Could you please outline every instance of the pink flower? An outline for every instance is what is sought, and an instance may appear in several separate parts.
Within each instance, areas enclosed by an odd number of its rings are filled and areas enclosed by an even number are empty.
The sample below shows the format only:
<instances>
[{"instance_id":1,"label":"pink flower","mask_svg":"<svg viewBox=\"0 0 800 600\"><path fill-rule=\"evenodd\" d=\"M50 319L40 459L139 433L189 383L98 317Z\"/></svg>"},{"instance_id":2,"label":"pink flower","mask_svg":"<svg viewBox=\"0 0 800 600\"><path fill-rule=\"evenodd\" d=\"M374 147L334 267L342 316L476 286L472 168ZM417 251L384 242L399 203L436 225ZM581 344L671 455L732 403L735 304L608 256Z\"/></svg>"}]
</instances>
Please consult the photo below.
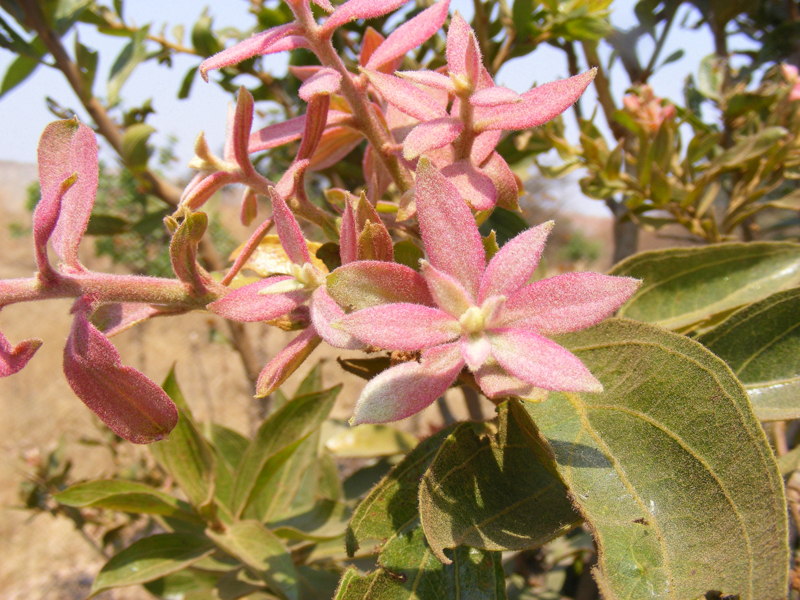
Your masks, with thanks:
<instances>
[{"instance_id":1,"label":"pink flower","mask_svg":"<svg viewBox=\"0 0 800 600\"><path fill-rule=\"evenodd\" d=\"M798 70L796 66L788 64L781 64L781 71L787 82L793 85L788 97L789 101L800 100L800 78L798 75Z\"/></svg>"},{"instance_id":2,"label":"pink flower","mask_svg":"<svg viewBox=\"0 0 800 600\"><path fill-rule=\"evenodd\" d=\"M642 85L635 90L635 93L626 95L623 99L623 103L625 110L632 114L641 125L648 131L653 133L657 132L664 122L675 117L676 113L676 109L673 105L666 103L663 99L656 96L649 85Z\"/></svg>"},{"instance_id":3,"label":"pink flower","mask_svg":"<svg viewBox=\"0 0 800 600\"><path fill-rule=\"evenodd\" d=\"M379 423L405 418L428 406L452 384L465 366L473 373L480 388L488 397L537 396L539 389L579 392L602 392L602 385L575 356L547 337L592 326L614 313L637 289L639 280L592 273L569 273L528 284L536 268L552 223L546 223L517 235L486 264L484 246L471 212L461 199L456 188L424 159L417 170L416 198L419 224L428 259L422 263L422 273L434 301L432 306L400 302L373 306L346 315L334 324L369 345L390 350L421 353L420 362L406 362L382 372L365 386L356 407L352 423Z\"/></svg>"}]
</instances>

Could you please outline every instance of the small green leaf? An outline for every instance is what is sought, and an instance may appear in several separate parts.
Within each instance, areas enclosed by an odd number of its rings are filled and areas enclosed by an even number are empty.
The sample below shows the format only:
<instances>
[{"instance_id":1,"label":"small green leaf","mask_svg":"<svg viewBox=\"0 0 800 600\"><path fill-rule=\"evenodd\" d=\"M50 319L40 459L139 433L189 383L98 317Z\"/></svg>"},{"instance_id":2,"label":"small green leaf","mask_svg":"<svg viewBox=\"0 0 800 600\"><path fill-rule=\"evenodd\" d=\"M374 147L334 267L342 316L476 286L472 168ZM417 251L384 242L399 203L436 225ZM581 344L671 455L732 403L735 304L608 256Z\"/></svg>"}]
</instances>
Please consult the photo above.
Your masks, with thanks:
<instances>
[{"instance_id":1,"label":"small green leaf","mask_svg":"<svg viewBox=\"0 0 800 600\"><path fill-rule=\"evenodd\" d=\"M211 423L211 442L217 453L217 456L233 470L237 468L241 460L243 454L249 444L249 440L245 437L232 429L223 426L217 423Z\"/></svg>"},{"instance_id":2,"label":"small green leaf","mask_svg":"<svg viewBox=\"0 0 800 600\"><path fill-rule=\"evenodd\" d=\"M717 157L713 162L714 165L718 165L724 168L736 168L741 166L741 163L754 159L762 157L764 153L774 147L778 141L787 136L788 132L784 127L769 127L755 134L741 138L731 147Z\"/></svg>"},{"instance_id":3,"label":"small green leaf","mask_svg":"<svg viewBox=\"0 0 800 600\"><path fill-rule=\"evenodd\" d=\"M223 49L219 40L212 30L213 21L205 9L201 16L194 24L191 34L191 40L193 46L200 56L207 57L217 53Z\"/></svg>"},{"instance_id":4,"label":"small green leaf","mask_svg":"<svg viewBox=\"0 0 800 600\"><path fill-rule=\"evenodd\" d=\"M697 339L728 364L745 387L758 418L765 421L795 419L800 418L800 287L772 295L763 300L740 309L719 325Z\"/></svg>"},{"instance_id":5,"label":"small green leaf","mask_svg":"<svg viewBox=\"0 0 800 600\"><path fill-rule=\"evenodd\" d=\"M353 427L343 424L338 426L336 431L324 443L334 456L341 458L364 458L402 454L406 454L416 446L417 438L410 434L399 430L387 425L376 425L366 424Z\"/></svg>"},{"instance_id":6,"label":"small green leaf","mask_svg":"<svg viewBox=\"0 0 800 600\"><path fill-rule=\"evenodd\" d=\"M229 526L223 534L208 530L208 536L225 551L240 560L269 586L271 590L287 600L299 600L298 578L291 556L281 540L273 533L257 521L240 521Z\"/></svg>"},{"instance_id":7,"label":"small green leaf","mask_svg":"<svg viewBox=\"0 0 800 600\"><path fill-rule=\"evenodd\" d=\"M724 69L723 60L715 55L708 55L702 59L699 68L697 80L697 89L704 97L712 99L719 100L724 77Z\"/></svg>"},{"instance_id":8,"label":"small green leaf","mask_svg":"<svg viewBox=\"0 0 800 600\"><path fill-rule=\"evenodd\" d=\"M396 262L418 271L420 267L419 261L424 258L424 253L412 240L401 240L394 245L394 257Z\"/></svg>"},{"instance_id":9,"label":"small green leaf","mask_svg":"<svg viewBox=\"0 0 800 600\"><path fill-rule=\"evenodd\" d=\"M199 508L207 504L213 496L215 465L215 460L212 449L199 432L194 422L190 411L176 380L173 368L165 380L162 387L179 408L179 421L168 439L151 444L149 448L157 461L175 480L193 506Z\"/></svg>"},{"instance_id":10,"label":"small green leaf","mask_svg":"<svg viewBox=\"0 0 800 600\"><path fill-rule=\"evenodd\" d=\"M98 64L99 56L98 51L92 49L80 43L76 31L75 44L75 58L76 64L80 73L84 91L88 94L92 94Z\"/></svg>"},{"instance_id":11,"label":"small green leaf","mask_svg":"<svg viewBox=\"0 0 800 600\"><path fill-rule=\"evenodd\" d=\"M157 514L200 523L200 518L191 512L191 507L170 495L142 483L120 480L100 480L76 484L55 495L54 499L63 505L78 507L94 507L133 513Z\"/></svg>"},{"instance_id":12,"label":"small green leaf","mask_svg":"<svg viewBox=\"0 0 800 600\"><path fill-rule=\"evenodd\" d=\"M501 248L507 241L529 228L528 224L520 214L501 208L496 208L485 222L481 225L480 229L482 236L487 236L494 230L498 244Z\"/></svg>"},{"instance_id":13,"label":"small green leaf","mask_svg":"<svg viewBox=\"0 0 800 600\"><path fill-rule=\"evenodd\" d=\"M344 535L350 516L350 512L346 504L330 499L319 499L311 508L300 514L278 521L273 521L269 524L271 529L276 535L291 540L297 540L320 541L338 538Z\"/></svg>"},{"instance_id":14,"label":"small green leaf","mask_svg":"<svg viewBox=\"0 0 800 600\"><path fill-rule=\"evenodd\" d=\"M106 214L92 213L89 220L85 234L99 236L112 236L127 232L131 226L129 222L123 218L113 215Z\"/></svg>"},{"instance_id":15,"label":"small green leaf","mask_svg":"<svg viewBox=\"0 0 800 600\"><path fill-rule=\"evenodd\" d=\"M125 83L138 65L146 59L146 53L145 42L148 32L148 26L135 31L130 37L130 41L125 46L117 57L111 69L107 85L108 105L113 106L119 102L121 90Z\"/></svg>"},{"instance_id":16,"label":"small green leaf","mask_svg":"<svg viewBox=\"0 0 800 600\"><path fill-rule=\"evenodd\" d=\"M419 500L421 521L428 542L436 556L444 562L449 562L443 553L444 549L464 545L487 550L507 551L536 548L574 527L580 520L569 502L566 489L556 473L549 456L529 418L517 401L501 406L497 439L486 436L479 437L472 424L462 424L445 441L421 480Z\"/></svg>"},{"instance_id":17,"label":"small green leaf","mask_svg":"<svg viewBox=\"0 0 800 600\"><path fill-rule=\"evenodd\" d=\"M168 533L150 536L137 541L110 559L102 568L94 582L91 591L92 595L111 588L140 584L155 580L183 569L214 552L214 545L209 539L203 536L181 533Z\"/></svg>"},{"instance_id":18,"label":"small green leaf","mask_svg":"<svg viewBox=\"0 0 800 600\"><path fill-rule=\"evenodd\" d=\"M710 590L723 590L744 600L783 598L786 592L788 556L786 511L783 484L763 430L751 411L745 393L726 365L701 345L682 336L637 322L610 320L588 330L562 337L560 341L580 358L605 387L605 392L592 394L552 393L543 403L523 405L552 447L560 474L593 533L599 549L598 582L605 595L612 598L697 599Z\"/></svg>"},{"instance_id":19,"label":"small green leaf","mask_svg":"<svg viewBox=\"0 0 800 600\"><path fill-rule=\"evenodd\" d=\"M632 256L613 267L610 274L635 277L643 280L641 287L628 303L620 309L619 316L657 324L670 329L683 329L700 324L713 316L762 299L774 293L800 284L800 244L784 242L756 242L719 244L693 248L678 248L645 252Z\"/></svg>"},{"instance_id":20,"label":"small green leaf","mask_svg":"<svg viewBox=\"0 0 800 600\"><path fill-rule=\"evenodd\" d=\"M13 60L7 69L0 85L0 98L23 82L34 72L41 62L40 60L24 55L20 55Z\"/></svg>"},{"instance_id":21,"label":"small green leaf","mask_svg":"<svg viewBox=\"0 0 800 600\"><path fill-rule=\"evenodd\" d=\"M150 137L156 130L150 125L143 123L137 123L128 127L123 134L122 143L120 154L127 167L134 171L140 170L146 168L149 159L152 153L152 148L148 143Z\"/></svg>"},{"instance_id":22,"label":"small green leaf","mask_svg":"<svg viewBox=\"0 0 800 600\"><path fill-rule=\"evenodd\" d=\"M178 99L185 99L189 97L193 83L195 81L198 70L198 66L193 66L187 71L182 80L177 95Z\"/></svg>"}]
</instances>

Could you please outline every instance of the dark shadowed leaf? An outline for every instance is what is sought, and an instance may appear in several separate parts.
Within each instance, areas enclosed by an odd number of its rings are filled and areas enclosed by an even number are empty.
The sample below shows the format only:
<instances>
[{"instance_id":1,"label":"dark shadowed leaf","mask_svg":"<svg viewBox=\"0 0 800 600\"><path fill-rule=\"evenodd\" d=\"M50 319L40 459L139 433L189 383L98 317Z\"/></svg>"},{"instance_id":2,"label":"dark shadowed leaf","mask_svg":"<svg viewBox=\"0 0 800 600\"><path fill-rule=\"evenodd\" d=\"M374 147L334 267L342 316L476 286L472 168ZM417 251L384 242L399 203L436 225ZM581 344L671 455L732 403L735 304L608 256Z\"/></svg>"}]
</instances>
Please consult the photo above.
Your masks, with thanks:
<instances>
[{"instance_id":1,"label":"dark shadowed leaf","mask_svg":"<svg viewBox=\"0 0 800 600\"><path fill-rule=\"evenodd\" d=\"M746 395L725 364L696 342L648 325L627 321L611 320L588 330L561 338L562 342L579 356L605 386L605 392L594 394L552 393L544 403L523 405L552 447L560 473L595 536L600 552L597 576L601 589L608 598L698 598L711 589L738 596L743 600L779 599L786 594L788 557L786 513L782 482L762 428L751 412Z\"/></svg>"}]
</instances>

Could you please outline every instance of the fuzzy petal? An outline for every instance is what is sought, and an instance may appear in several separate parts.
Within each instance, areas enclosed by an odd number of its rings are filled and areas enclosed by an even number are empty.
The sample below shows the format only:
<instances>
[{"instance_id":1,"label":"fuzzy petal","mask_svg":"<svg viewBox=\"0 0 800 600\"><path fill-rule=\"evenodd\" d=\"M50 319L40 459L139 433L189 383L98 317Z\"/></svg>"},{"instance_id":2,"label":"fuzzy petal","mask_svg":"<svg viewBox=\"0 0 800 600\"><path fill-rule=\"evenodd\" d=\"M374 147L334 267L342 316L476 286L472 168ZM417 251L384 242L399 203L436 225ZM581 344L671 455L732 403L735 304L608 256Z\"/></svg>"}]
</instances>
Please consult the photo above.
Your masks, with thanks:
<instances>
[{"instance_id":1,"label":"fuzzy petal","mask_svg":"<svg viewBox=\"0 0 800 600\"><path fill-rule=\"evenodd\" d=\"M485 266L485 253L481 237L471 211L459 196L457 188L450 182L426 160L421 159L418 166L415 187L416 206L422 238L430 263L437 268L455 277L473 297L477 297L478 285Z\"/></svg>"},{"instance_id":2,"label":"fuzzy petal","mask_svg":"<svg viewBox=\"0 0 800 600\"><path fill-rule=\"evenodd\" d=\"M592 69L584 73L562 80L547 83L523 94L523 101L483 109L481 116L476 118L475 130L480 131L499 129L504 130L517 130L526 129L538 126L554 118L566 110L575 103L595 77L596 69Z\"/></svg>"},{"instance_id":3,"label":"fuzzy petal","mask_svg":"<svg viewBox=\"0 0 800 600\"><path fill-rule=\"evenodd\" d=\"M410 303L396 303L370 307L346 315L334 324L353 336L369 345L389 350L414 351L439 345L452 341L460 335L460 325L453 317L438 309Z\"/></svg>"},{"instance_id":4,"label":"fuzzy petal","mask_svg":"<svg viewBox=\"0 0 800 600\"><path fill-rule=\"evenodd\" d=\"M208 310L228 319L241 322L253 322L273 320L288 313L309 298L309 292L302 290L271 294L260 293L271 286L284 281L293 281L293 277L283 276L274 276L242 287L232 291L222 298L211 303L207 306Z\"/></svg>"},{"instance_id":5,"label":"fuzzy petal","mask_svg":"<svg viewBox=\"0 0 800 600\"><path fill-rule=\"evenodd\" d=\"M441 309L457 319L474 304L474 300L458 281L450 275L434 267L424 259L421 263L421 272L436 303Z\"/></svg>"},{"instance_id":6,"label":"fuzzy petal","mask_svg":"<svg viewBox=\"0 0 800 600\"><path fill-rule=\"evenodd\" d=\"M256 386L256 397L260 398L268 395L280 387L296 370L322 341L312 326L303 331L267 363L259 375Z\"/></svg>"},{"instance_id":7,"label":"fuzzy petal","mask_svg":"<svg viewBox=\"0 0 800 600\"><path fill-rule=\"evenodd\" d=\"M491 296L496 295L509 296L527 284L537 267L548 236L554 224L551 220L545 223L522 232L506 243L495 255L489 263L481 280L479 300L482 301Z\"/></svg>"},{"instance_id":8,"label":"fuzzy petal","mask_svg":"<svg viewBox=\"0 0 800 600\"><path fill-rule=\"evenodd\" d=\"M445 91L449 93L455 93L456 89L451 78L444 74L438 72L427 70L419 71L400 71L395 74L414 83L427 86L436 89Z\"/></svg>"},{"instance_id":9,"label":"fuzzy petal","mask_svg":"<svg viewBox=\"0 0 800 600\"><path fill-rule=\"evenodd\" d=\"M490 398L495 398L507 396L516 396L527 400L540 401L546 399L547 391L536 387L508 374L500 365L495 362L486 363L473 373L478 384L485 395Z\"/></svg>"},{"instance_id":10,"label":"fuzzy petal","mask_svg":"<svg viewBox=\"0 0 800 600\"><path fill-rule=\"evenodd\" d=\"M463 77L474 85L478 82L482 65L482 61L477 41L474 32L457 11L453 16L447 33L446 54L449 74Z\"/></svg>"},{"instance_id":11,"label":"fuzzy petal","mask_svg":"<svg viewBox=\"0 0 800 600\"><path fill-rule=\"evenodd\" d=\"M421 121L427 121L448 116L446 111L437 98L404 79L391 75L384 74L377 71L364 70L370 82L387 102L393 105L401 111Z\"/></svg>"},{"instance_id":12,"label":"fuzzy petal","mask_svg":"<svg viewBox=\"0 0 800 600\"><path fill-rule=\"evenodd\" d=\"M510 104L523 101L523 97L516 92L508 88L501 86L493 86L481 90L471 95L469 101L473 106L480 107L490 107L505 104Z\"/></svg>"},{"instance_id":13,"label":"fuzzy petal","mask_svg":"<svg viewBox=\"0 0 800 600\"><path fill-rule=\"evenodd\" d=\"M329 95L337 93L340 87L342 77L340 73L330 68L321 68L312 76L303 83L299 90L298 95L306 102L310 101L311 97L317 94L325 94Z\"/></svg>"},{"instance_id":14,"label":"fuzzy petal","mask_svg":"<svg viewBox=\"0 0 800 600\"><path fill-rule=\"evenodd\" d=\"M475 138L470 155L473 164L483 167L486 160L491 156L503 135L502 130L490 130L478 134Z\"/></svg>"},{"instance_id":15,"label":"fuzzy petal","mask_svg":"<svg viewBox=\"0 0 800 600\"><path fill-rule=\"evenodd\" d=\"M497 197L497 190L490 178L484 174L467 160L460 160L444 167L441 172L457 189L460 196L465 201L475 210L490 210L495 206Z\"/></svg>"},{"instance_id":16,"label":"fuzzy petal","mask_svg":"<svg viewBox=\"0 0 800 600\"><path fill-rule=\"evenodd\" d=\"M534 330L548 335L577 331L596 324L609 317L636 292L641 282L637 279L586 272L573 272L538 281L524 287L509 297L502 315L503 326L521 327Z\"/></svg>"},{"instance_id":17,"label":"fuzzy petal","mask_svg":"<svg viewBox=\"0 0 800 600\"><path fill-rule=\"evenodd\" d=\"M376 305L395 303L409 303L433 306L434 302L424 279L419 273L402 264L382 261L357 261L338 268L327 277L326 286L328 293L342 306L350 310L358 310Z\"/></svg>"},{"instance_id":18,"label":"fuzzy petal","mask_svg":"<svg viewBox=\"0 0 800 600\"><path fill-rule=\"evenodd\" d=\"M488 334L492 347L492 354L497 361L509 374L537 387L549 390L579 392L602 392L602 385L588 370L578 358L566 349L552 341L529 330L508 328L493 330Z\"/></svg>"},{"instance_id":19,"label":"fuzzy petal","mask_svg":"<svg viewBox=\"0 0 800 600\"><path fill-rule=\"evenodd\" d=\"M276 228L281 244L290 260L296 264L301 265L312 262L308 249L307 243L296 219L284 201L273 188L269 188L273 207L273 216Z\"/></svg>"},{"instance_id":20,"label":"fuzzy petal","mask_svg":"<svg viewBox=\"0 0 800 600\"><path fill-rule=\"evenodd\" d=\"M306 114L285 121L270 125L252 133L249 139L248 149L249 153L258 152L286 144L301 138L306 127ZM352 115L341 111L329 110L326 123L328 127L348 122L352 119Z\"/></svg>"},{"instance_id":21,"label":"fuzzy petal","mask_svg":"<svg viewBox=\"0 0 800 600\"><path fill-rule=\"evenodd\" d=\"M424 122L413 128L403 142L403 157L407 160L413 160L429 150L443 147L454 141L463 130L464 126L462 120L451 117L444 117Z\"/></svg>"},{"instance_id":22,"label":"fuzzy petal","mask_svg":"<svg viewBox=\"0 0 800 600\"><path fill-rule=\"evenodd\" d=\"M344 265L356 261L358 257L358 235L356 227L355 215L353 211L352 204L349 200L345 200L345 209L342 218L340 230L340 254L341 264Z\"/></svg>"},{"instance_id":23,"label":"fuzzy petal","mask_svg":"<svg viewBox=\"0 0 800 600\"><path fill-rule=\"evenodd\" d=\"M344 311L330 296L324 287L319 287L313 292L310 304L310 316L315 329L325 342L334 347L346 349L362 349L364 344L340 329L331 327L331 322L341 318L345 315Z\"/></svg>"},{"instance_id":24,"label":"fuzzy petal","mask_svg":"<svg viewBox=\"0 0 800 600\"><path fill-rule=\"evenodd\" d=\"M462 355L466 364L471 371L476 372L487 360L491 354L491 344L487 336L483 335L476 335L472 336L463 336L460 342Z\"/></svg>"},{"instance_id":25,"label":"fuzzy petal","mask_svg":"<svg viewBox=\"0 0 800 600\"><path fill-rule=\"evenodd\" d=\"M357 402L351 424L356 425L366 423L385 423L406 418L424 409L445 393L448 388L455 380L464 364L459 355L457 343L430 349L424 353L421 362L406 362L389 369L370 380L364 388Z\"/></svg>"},{"instance_id":26,"label":"fuzzy petal","mask_svg":"<svg viewBox=\"0 0 800 600\"><path fill-rule=\"evenodd\" d=\"M7 377L20 371L30 360L42 344L42 340L34 339L25 340L14 346L11 345L2 333L0 333L0 377Z\"/></svg>"},{"instance_id":27,"label":"fuzzy petal","mask_svg":"<svg viewBox=\"0 0 800 600\"><path fill-rule=\"evenodd\" d=\"M333 30L351 21L358 19L370 19L385 15L394 11L407 2L409 0L349 0L338 7L323 24L320 31L321 35L327 35L332 34Z\"/></svg>"},{"instance_id":28,"label":"fuzzy petal","mask_svg":"<svg viewBox=\"0 0 800 600\"><path fill-rule=\"evenodd\" d=\"M284 38L298 33L298 25L293 22L266 30L236 44L204 60L200 66L200 73L204 80L208 81L208 71L234 65L254 56L277 52L273 48L275 44Z\"/></svg>"},{"instance_id":29,"label":"fuzzy petal","mask_svg":"<svg viewBox=\"0 0 800 600\"><path fill-rule=\"evenodd\" d=\"M64 352L64 371L68 382L75 393L103 422L119 436L133 443L149 443L165 438L177 423L178 413L174 404L163 390L139 371L122 365L117 350L106 337L88 321L86 303L80 302Z\"/></svg>"},{"instance_id":30,"label":"fuzzy petal","mask_svg":"<svg viewBox=\"0 0 800 600\"><path fill-rule=\"evenodd\" d=\"M423 11L394 30L384 42L372 53L366 66L370 69L377 70L389 63L404 56L407 52L420 46L437 32L442 26L448 13L449 0L441 0Z\"/></svg>"},{"instance_id":31,"label":"fuzzy petal","mask_svg":"<svg viewBox=\"0 0 800 600\"><path fill-rule=\"evenodd\" d=\"M512 211L519 211L519 198L522 188L521 182L498 152L492 152L489 158L481 166L481 172L485 175L490 178L496 190L497 196L496 204L500 207Z\"/></svg>"}]
</instances>

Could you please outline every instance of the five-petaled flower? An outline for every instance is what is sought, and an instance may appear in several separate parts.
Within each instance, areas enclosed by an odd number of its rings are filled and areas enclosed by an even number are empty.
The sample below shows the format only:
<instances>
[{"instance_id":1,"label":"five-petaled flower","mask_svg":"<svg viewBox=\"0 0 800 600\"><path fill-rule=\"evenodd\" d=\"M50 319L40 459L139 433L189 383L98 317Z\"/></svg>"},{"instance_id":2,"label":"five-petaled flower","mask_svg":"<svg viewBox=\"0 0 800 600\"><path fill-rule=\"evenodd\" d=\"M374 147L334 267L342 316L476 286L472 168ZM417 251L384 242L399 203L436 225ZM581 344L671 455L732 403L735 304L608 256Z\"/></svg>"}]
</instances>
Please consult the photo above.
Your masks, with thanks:
<instances>
[{"instance_id":1,"label":"five-petaled flower","mask_svg":"<svg viewBox=\"0 0 800 600\"><path fill-rule=\"evenodd\" d=\"M504 245L487 264L482 240L472 214L450 182L426 161L421 161L417 172L416 197L419 224L428 259L422 262L422 272L435 306L400 302L376 305L350 313L334 323L361 341L378 348L410 352L421 351L420 361L405 362L381 373L366 385L358 401L352 423L386 422L406 418L429 405L446 391L465 366L472 372L483 393L492 398L507 396L531 397L543 390L582 392L602 392L602 385L571 352L546 337L587 328L608 317L636 291L640 280L592 273L569 273L528 283L537 266L552 222L524 231Z\"/></svg>"}]
</instances>

